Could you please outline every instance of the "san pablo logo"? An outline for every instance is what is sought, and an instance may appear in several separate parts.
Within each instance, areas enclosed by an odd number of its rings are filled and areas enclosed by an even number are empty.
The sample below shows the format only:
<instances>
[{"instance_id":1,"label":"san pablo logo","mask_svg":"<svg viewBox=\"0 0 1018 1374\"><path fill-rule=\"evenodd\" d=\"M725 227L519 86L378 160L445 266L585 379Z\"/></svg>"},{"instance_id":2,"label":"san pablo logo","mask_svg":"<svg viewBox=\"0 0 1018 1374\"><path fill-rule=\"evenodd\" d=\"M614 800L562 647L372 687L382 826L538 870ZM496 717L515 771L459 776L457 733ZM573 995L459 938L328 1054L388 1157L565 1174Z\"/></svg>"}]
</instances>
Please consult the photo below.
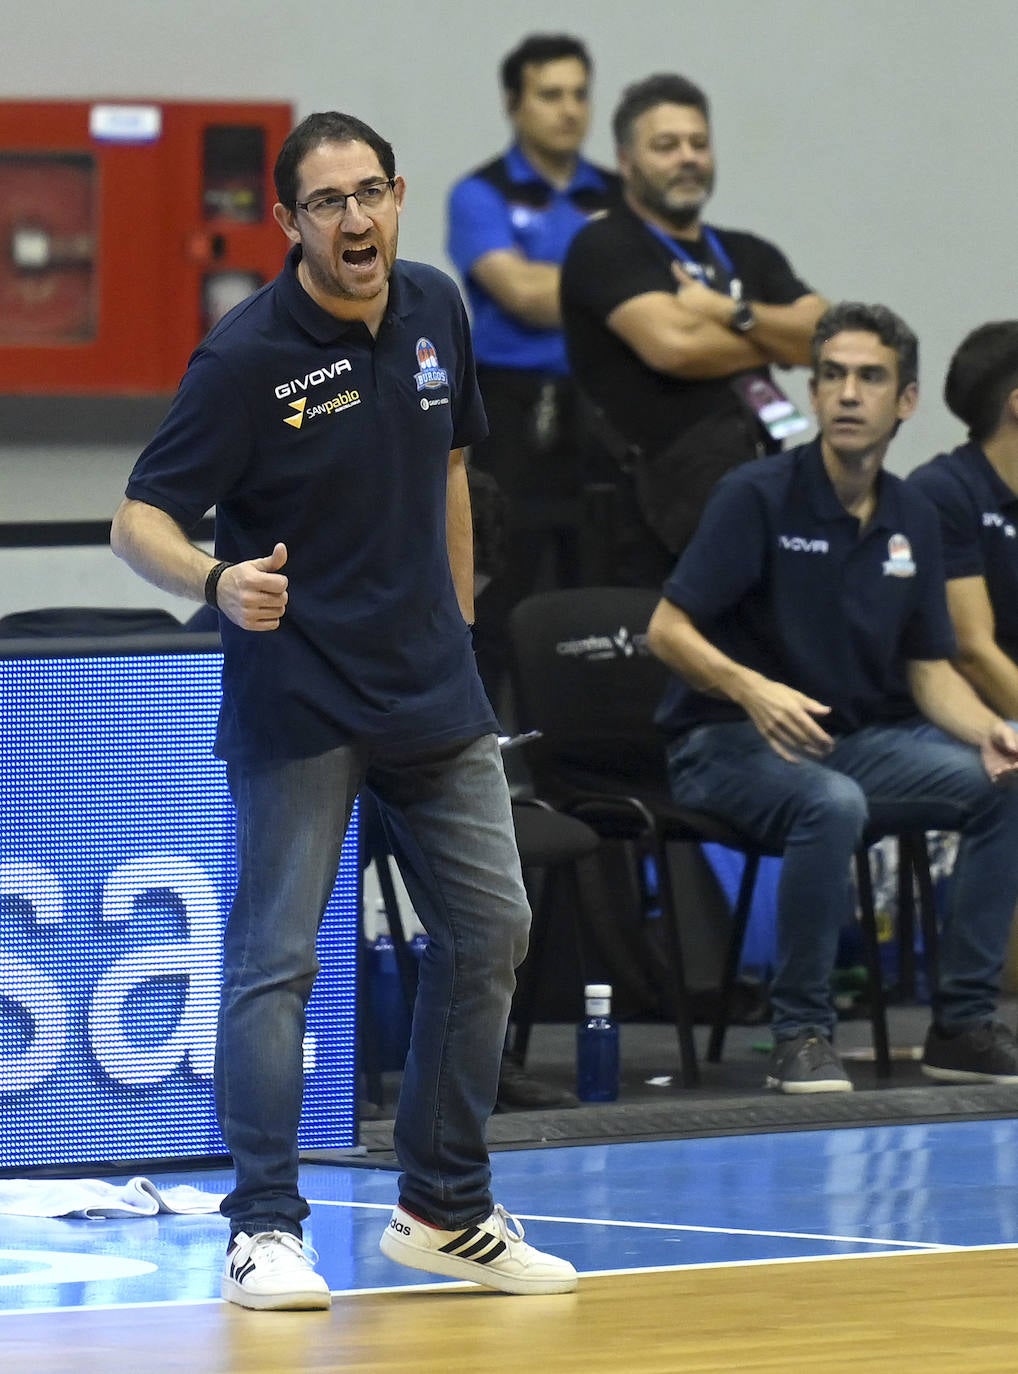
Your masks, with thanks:
<instances>
[{"instance_id":1,"label":"san pablo logo","mask_svg":"<svg viewBox=\"0 0 1018 1374\"><path fill-rule=\"evenodd\" d=\"M334 382L342 372L352 372L352 364L348 358L339 358L328 365L280 383L274 389L275 396L282 401L292 396L298 399L288 400L288 407L293 413L282 417L284 423L299 430L306 419L323 414L327 415L360 403L359 392L353 388L341 392L329 400L308 408L307 392L328 382Z\"/></svg>"},{"instance_id":2,"label":"san pablo logo","mask_svg":"<svg viewBox=\"0 0 1018 1374\"><path fill-rule=\"evenodd\" d=\"M294 415L284 417L283 422L299 430L303 422L304 414L307 403L307 397L303 397L300 399L289 403L290 407L296 412Z\"/></svg>"}]
</instances>

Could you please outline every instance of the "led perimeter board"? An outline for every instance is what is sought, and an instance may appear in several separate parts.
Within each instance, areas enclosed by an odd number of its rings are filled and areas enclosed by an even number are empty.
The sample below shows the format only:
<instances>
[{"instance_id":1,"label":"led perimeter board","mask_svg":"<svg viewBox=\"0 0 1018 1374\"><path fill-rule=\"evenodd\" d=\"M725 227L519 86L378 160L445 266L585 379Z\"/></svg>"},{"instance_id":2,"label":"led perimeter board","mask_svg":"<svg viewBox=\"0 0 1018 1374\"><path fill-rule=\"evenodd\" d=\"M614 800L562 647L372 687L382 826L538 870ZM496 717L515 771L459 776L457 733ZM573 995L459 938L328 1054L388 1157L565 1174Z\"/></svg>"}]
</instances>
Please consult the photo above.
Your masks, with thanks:
<instances>
[{"instance_id":1,"label":"led perimeter board","mask_svg":"<svg viewBox=\"0 0 1018 1374\"><path fill-rule=\"evenodd\" d=\"M225 1155L214 1112L212 1078L223 928L235 885L234 818L223 765L211 753L220 692L221 655L207 637L183 633L153 640L79 642L60 640L61 652L0 641L0 1090L0 1170ZM346 839L340 874L319 937L320 972L308 1010L301 1148L344 1148L356 1143L355 1045L357 948L360 926L360 874L355 817Z\"/></svg>"}]
</instances>

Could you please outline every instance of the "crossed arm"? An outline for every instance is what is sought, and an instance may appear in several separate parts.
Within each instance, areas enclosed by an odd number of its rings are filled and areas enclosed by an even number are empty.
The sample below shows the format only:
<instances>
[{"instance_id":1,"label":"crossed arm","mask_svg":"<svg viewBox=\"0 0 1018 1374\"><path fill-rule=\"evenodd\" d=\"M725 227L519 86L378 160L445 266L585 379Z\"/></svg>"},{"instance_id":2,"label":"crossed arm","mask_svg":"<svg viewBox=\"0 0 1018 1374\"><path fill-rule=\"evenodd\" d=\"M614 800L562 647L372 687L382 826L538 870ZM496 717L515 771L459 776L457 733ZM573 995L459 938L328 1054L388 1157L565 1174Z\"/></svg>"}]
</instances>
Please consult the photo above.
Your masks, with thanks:
<instances>
[{"instance_id":1,"label":"crossed arm","mask_svg":"<svg viewBox=\"0 0 1018 1374\"><path fill-rule=\"evenodd\" d=\"M498 249L482 254L471 266L470 273L481 287L491 295L502 309L526 324L538 328L558 329L562 326L559 296L560 268L554 263L527 259L518 249Z\"/></svg>"},{"instance_id":2,"label":"crossed arm","mask_svg":"<svg viewBox=\"0 0 1018 1374\"><path fill-rule=\"evenodd\" d=\"M607 325L653 370L693 380L713 379L773 363L786 366L807 364L810 359L810 343L816 324L828 304L825 299L811 292L784 306L752 302L756 323L746 335L733 332L729 326L737 303L729 296L691 278L677 263L673 269L680 289L676 294L658 290L635 296L617 306L607 318Z\"/></svg>"}]
</instances>

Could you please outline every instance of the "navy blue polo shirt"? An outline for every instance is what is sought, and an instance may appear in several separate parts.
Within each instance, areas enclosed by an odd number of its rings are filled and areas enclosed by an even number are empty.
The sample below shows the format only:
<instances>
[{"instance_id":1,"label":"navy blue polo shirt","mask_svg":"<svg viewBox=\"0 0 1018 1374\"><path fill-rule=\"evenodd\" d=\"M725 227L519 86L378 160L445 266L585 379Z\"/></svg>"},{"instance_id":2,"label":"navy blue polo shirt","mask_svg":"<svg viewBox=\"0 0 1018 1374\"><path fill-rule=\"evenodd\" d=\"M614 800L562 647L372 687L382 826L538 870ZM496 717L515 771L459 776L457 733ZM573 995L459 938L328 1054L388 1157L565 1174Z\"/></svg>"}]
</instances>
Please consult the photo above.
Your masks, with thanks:
<instances>
[{"instance_id":1,"label":"navy blue polo shirt","mask_svg":"<svg viewBox=\"0 0 1018 1374\"><path fill-rule=\"evenodd\" d=\"M564 376L569 370L562 330L530 326L507 312L475 281L470 271L478 258L493 251L517 250L530 260L562 265L569 243L592 215L618 200L618 178L580 158L573 177L564 190L553 186L535 169L516 144L503 156L456 183L449 198L447 251L465 281L472 314L474 344L478 362L486 366L536 370Z\"/></svg>"},{"instance_id":2,"label":"navy blue polo shirt","mask_svg":"<svg viewBox=\"0 0 1018 1374\"><path fill-rule=\"evenodd\" d=\"M824 468L818 440L757 463L745 464L723 477L712 494L696 533L664 586L664 597L685 611L710 642L739 663L798 690L833 708L820 722L829 733L847 733L871 723L904 718L917 712L903 671L908 660L953 658L955 643L947 608L936 512L920 494L887 471L880 474L876 511L860 538L859 522L842 507ZM694 691L676 676L670 683L656 718L673 735L702 723L746 719L739 705Z\"/></svg>"},{"instance_id":3,"label":"navy blue polo shirt","mask_svg":"<svg viewBox=\"0 0 1018 1374\"><path fill-rule=\"evenodd\" d=\"M970 443L938 456L910 473L909 480L935 503L940 517L946 575L948 579L983 577L994 615L996 640L1001 649L1018 663L1018 495L1006 484L977 444Z\"/></svg>"},{"instance_id":4,"label":"navy blue polo shirt","mask_svg":"<svg viewBox=\"0 0 1018 1374\"><path fill-rule=\"evenodd\" d=\"M296 281L299 249L292 249L281 275L225 316L194 354L168 415L132 472L126 495L162 509L189 531L215 505L217 557L234 562L268 555L279 540L288 546L289 603L278 631L250 633L221 618L225 654L222 704L215 752L224 758L249 760L305 757L358 739L380 747L425 747L489 732L497 726L477 675L469 629L459 609L448 561L446 535L447 474L450 450L479 441L486 433L464 307L452 279L428 265L397 261L391 279L387 313L375 340L363 322L341 322L320 308Z\"/></svg>"}]
</instances>

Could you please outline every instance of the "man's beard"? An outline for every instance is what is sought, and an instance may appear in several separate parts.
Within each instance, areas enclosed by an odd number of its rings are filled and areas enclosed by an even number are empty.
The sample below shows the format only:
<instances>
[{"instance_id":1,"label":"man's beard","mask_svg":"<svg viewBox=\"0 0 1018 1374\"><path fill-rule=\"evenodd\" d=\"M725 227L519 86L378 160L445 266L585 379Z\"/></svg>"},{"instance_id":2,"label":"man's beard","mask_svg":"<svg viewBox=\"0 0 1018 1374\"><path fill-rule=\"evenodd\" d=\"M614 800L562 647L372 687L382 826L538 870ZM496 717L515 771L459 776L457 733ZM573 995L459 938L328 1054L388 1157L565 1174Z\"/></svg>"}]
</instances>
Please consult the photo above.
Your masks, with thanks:
<instances>
[{"instance_id":1,"label":"man's beard","mask_svg":"<svg viewBox=\"0 0 1018 1374\"><path fill-rule=\"evenodd\" d=\"M695 224L713 188L713 177L708 177L701 185L702 193L695 201L677 204L669 199L669 190L659 188L648 180L638 169L633 168L630 179L633 197L648 210L677 230L685 231Z\"/></svg>"}]
</instances>

